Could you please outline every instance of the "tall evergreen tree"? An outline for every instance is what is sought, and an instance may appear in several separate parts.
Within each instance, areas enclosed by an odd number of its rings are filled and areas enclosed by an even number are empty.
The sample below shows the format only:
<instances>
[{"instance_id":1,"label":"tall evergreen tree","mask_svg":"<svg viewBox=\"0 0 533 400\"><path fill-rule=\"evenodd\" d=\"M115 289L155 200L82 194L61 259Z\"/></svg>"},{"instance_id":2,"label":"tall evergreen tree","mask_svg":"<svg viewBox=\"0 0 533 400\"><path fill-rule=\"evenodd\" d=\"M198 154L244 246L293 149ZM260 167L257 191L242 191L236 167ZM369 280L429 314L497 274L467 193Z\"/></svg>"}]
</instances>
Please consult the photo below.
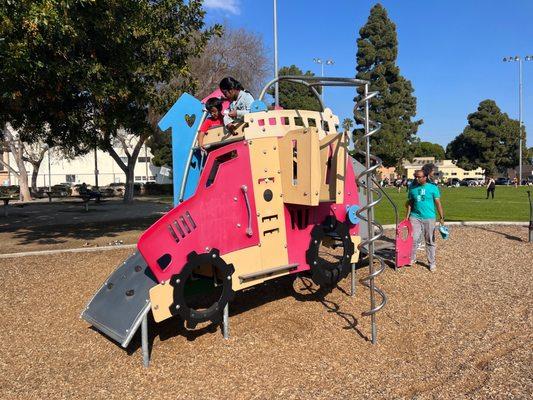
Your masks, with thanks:
<instances>
[{"instance_id":1,"label":"tall evergreen tree","mask_svg":"<svg viewBox=\"0 0 533 400\"><path fill-rule=\"evenodd\" d=\"M403 159L412 158L415 145L418 140L416 133L422 120L411 120L416 114L416 99L413 95L414 90L410 81L400 75L400 70L396 63L398 51L398 44L395 24L388 17L386 10L380 3L372 8L367 22L359 31L360 37L357 41L358 50L357 55L357 78L366 80L370 82L370 91L378 91L379 95L372 99L370 103L370 119L381 123L381 130L371 139L372 153L378 156L382 159L385 166L400 166ZM362 123L361 113L356 112L355 118L357 123ZM360 134L362 129L358 129L355 134ZM363 90L359 89L359 99Z\"/></svg>"},{"instance_id":2,"label":"tall evergreen tree","mask_svg":"<svg viewBox=\"0 0 533 400\"><path fill-rule=\"evenodd\" d=\"M516 134L519 125L518 121L510 118L506 113L502 113L494 100L487 99L481 102L475 112L468 115L468 124L464 129L447 147L447 157L457 160L457 165L462 168L467 169L483 168L488 173L503 172L508 168L515 167L518 163L518 147L519 139ZM524 151L524 160L526 155Z\"/></svg>"}]
</instances>

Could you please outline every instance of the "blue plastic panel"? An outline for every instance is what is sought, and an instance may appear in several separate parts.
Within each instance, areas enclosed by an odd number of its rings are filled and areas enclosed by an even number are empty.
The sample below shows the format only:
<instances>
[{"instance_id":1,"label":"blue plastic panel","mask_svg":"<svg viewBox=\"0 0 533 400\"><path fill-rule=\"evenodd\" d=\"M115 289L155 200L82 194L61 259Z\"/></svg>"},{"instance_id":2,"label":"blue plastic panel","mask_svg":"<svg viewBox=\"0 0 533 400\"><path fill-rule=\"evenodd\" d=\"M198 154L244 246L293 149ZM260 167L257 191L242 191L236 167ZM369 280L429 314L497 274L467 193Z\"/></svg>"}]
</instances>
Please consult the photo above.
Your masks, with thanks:
<instances>
[{"instance_id":1,"label":"blue plastic panel","mask_svg":"<svg viewBox=\"0 0 533 400\"><path fill-rule=\"evenodd\" d=\"M179 193L190 147L199 125L203 111L203 106L200 101L188 93L184 93L180 97L163 117L158 124L160 129L164 131L171 127L172 131L173 182L174 206L178 204ZM189 198L194 192L197 186L200 174L200 163L199 154L194 154L192 159L184 195L184 199Z\"/></svg>"}]
</instances>

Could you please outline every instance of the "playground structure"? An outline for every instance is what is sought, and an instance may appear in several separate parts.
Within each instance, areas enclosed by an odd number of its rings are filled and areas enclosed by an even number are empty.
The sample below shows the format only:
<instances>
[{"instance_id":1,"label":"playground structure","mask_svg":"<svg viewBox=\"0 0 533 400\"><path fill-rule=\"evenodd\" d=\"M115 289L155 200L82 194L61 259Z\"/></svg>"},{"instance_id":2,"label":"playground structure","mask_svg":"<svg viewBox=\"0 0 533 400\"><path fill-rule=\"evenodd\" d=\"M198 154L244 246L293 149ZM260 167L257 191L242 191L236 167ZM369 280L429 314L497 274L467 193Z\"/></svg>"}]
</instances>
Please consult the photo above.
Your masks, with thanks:
<instances>
[{"instance_id":1,"label":"playground structure","mask_svg":"<svg viewBox=\"0 0 533 400\"><path fill-rule=\"evenodd\" d=\"M207 156L196 147L198 129L207 114L201 102L188 94L182 95L160 122L161 130L172 129L175 207L143 233L138 243L138 250L113 272L91 300L81 316L96 328L126 347L140 326L144 361L148 364L147 315L151 310L156 323L178 315L192 328L203 322L223 322L224 336L228 336L228 305L236 292L275 278L309 271L314 282L321 287L334 287L342 277L351 272L351 294L355 295L355 264L362 253L368 258L369 274L360 281L370 289L370 309L362 314L371 317L373 344L377 339L375 315L386 304L386 296L373 282L386 266L375 252L374 245L384 230L373 220L372 209L380 200L382 195L373 182L373 174L381 161L370 153L370 139L380 128L369 119L369 102L378 93L368 93L369 82L351 78L328 78L283 76L268 83L234 134L221 127L211 129L204 139ZM363 96L354 108L363 122L364 133L355 144L355 149L366 158L364 166L350 156L348 132L338 132L339 119L329 108L325 108L316 87L343 86L363 88ZM314 93L321 106L321 112L301 110L269 110L262 100L268 88L280 79L305 85Z\"/></svg>"}]
</instances>

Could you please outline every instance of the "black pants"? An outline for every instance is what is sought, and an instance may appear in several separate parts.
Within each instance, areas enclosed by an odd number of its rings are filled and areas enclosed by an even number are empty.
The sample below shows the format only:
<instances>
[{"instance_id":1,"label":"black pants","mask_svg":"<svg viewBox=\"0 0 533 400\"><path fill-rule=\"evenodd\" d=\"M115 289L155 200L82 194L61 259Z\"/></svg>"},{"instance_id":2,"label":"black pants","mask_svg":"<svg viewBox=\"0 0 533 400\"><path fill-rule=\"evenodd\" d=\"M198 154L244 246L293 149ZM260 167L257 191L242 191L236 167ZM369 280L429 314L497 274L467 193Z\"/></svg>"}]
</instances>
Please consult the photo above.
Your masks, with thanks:
<instances>
[{"instance_id":1,"label":"black pants","mask_svg":"<svg viewBox=\"0 0 533 400\"><path fill-rule=\"evenodd\" d=\"M493 195L492 196L492 199L494 199L494 196L495 188L487 188L487 198L486 196L487 200L489 198L489 194Z\"/></svg>"}]
</instances>

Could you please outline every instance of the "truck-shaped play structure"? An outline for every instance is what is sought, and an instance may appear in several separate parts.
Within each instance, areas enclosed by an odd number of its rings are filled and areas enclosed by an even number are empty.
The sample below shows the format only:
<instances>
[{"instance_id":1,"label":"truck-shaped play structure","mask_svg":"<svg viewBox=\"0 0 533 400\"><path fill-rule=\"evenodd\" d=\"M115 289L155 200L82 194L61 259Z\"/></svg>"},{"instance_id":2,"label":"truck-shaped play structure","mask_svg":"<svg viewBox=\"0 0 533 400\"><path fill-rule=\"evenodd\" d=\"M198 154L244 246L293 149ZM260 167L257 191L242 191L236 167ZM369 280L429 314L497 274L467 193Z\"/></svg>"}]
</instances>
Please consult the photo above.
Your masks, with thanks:
<instances>
[{"instance_id":1,"label":"truck-shaped play structure","mask_svg":"<svg viewBox=\"0 0 533 400\"><path fill-rule=\"evenodd\" d=\"M368 103L371 97L367 82L349 78L280 77L270 82L237 129L230 133L223 127L210 129L204 139L207 155L195 146L198 129L206 114L201 102L188 94L183 94L160 122L161 130L172 129L175 206L141 235L135 252L109 276L82 313L82 317L96 328L126 347L142 323L143 350L146 339L146 314L151 311L156 323L178 315L191 327L206 321L219 322L227 314L228 304L238 291L289 274L309 273L317 286L332 287L352 269L361 252L369 257L370 274L366 281L371 290L371 311L374 337L374 314L385 304L385 295L372 283L383 268L374 269L373 248L375 222L368 221L368 212L375 203L370 190L363 192L359 186L368 187L372 172L377 166L366 148L366 165L358 163L349 153L350 140L347 132L339 131L339 118L322 105L316 86L354 86L364 88L363 100L359 103L368 118ZM280 79L309 86L322 106L322 111L268 109L262 100L267 89ZM376 131L366 117L363 140L369 146L368 139ZM382 297L379 302L374 299L375 292Z\"/></svg>"}]
</instances>

